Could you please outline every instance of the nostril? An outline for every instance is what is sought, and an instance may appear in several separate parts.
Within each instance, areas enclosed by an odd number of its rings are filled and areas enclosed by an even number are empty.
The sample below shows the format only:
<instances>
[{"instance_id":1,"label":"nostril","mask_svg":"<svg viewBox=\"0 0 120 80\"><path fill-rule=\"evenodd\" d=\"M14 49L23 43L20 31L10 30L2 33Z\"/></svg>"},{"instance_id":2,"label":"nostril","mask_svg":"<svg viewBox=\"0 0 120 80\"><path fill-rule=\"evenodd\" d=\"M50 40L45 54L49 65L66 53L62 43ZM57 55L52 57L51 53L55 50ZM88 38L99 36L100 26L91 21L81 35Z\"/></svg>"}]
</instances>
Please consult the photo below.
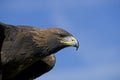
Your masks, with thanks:
<instances>
[{"instance_id":1,"label":"nostril","mask_svg":"<svg viewBox=\"0 0 120 80\"><path fill-rule=\"evenodd\" d=\"M74 41L74 39L71 40Z\"/></svg>"}]
</instances>

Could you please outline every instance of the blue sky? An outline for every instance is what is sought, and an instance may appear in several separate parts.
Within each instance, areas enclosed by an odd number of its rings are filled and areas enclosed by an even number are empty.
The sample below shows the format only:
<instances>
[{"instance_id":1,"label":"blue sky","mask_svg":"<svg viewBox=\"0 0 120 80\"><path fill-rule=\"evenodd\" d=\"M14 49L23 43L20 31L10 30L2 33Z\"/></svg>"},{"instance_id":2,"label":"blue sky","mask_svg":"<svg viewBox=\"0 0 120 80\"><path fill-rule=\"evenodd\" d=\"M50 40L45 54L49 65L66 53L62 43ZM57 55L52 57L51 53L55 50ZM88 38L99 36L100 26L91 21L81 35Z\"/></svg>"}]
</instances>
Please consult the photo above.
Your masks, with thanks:
<instances>
[{"instance_id":1,"label":"blue sky","mask_svg":"<svg viewBox=\"0 0 120 80\"><path fill-rule=\"evenodd\" d=\"M67 48L60 51L56 54L57 61L55 67L51 71L40 77L35 80L120 80L120 1L118 0L62 0L31 0L1 0L0 3L0 21L3 22L16 25L30 25L42 28L55 27L59 27L65 29L71 33L78 39L80 43L80 47L78 51L77 50L76 52L74 48Z\"/></svg>"}]
</instances>

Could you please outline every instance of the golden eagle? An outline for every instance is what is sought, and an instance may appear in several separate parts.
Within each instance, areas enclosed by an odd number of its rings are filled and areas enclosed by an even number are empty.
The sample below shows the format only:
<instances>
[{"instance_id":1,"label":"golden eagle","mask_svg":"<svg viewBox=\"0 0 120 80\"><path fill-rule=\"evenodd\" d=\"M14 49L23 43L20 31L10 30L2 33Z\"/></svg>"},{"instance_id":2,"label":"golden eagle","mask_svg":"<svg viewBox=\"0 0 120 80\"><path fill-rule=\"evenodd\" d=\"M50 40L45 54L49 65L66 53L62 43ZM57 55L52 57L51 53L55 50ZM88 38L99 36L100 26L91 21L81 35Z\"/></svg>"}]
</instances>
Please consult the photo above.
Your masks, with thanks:
<instances>
[{"instance_id":1,"label":"golden eagle","mask_svg":"<svg viewBox=\"0 0 120 80\"><path fill-rule=\"evenodd\" d=\"M62 29L58 28L44 28L44 29L27 26L17 26L1 23L0 24L0 41L1 61L0 70L2 70L2 79L5 80L29 80L34 79L49 71L54 67L56 59L54 54L58 51L66 47L72 46L77 48L79 47L79 43L78 42L73 36L73 35L66 31ZM1 67L2 65L2 69Z\"/></svg>"}]
</instances>

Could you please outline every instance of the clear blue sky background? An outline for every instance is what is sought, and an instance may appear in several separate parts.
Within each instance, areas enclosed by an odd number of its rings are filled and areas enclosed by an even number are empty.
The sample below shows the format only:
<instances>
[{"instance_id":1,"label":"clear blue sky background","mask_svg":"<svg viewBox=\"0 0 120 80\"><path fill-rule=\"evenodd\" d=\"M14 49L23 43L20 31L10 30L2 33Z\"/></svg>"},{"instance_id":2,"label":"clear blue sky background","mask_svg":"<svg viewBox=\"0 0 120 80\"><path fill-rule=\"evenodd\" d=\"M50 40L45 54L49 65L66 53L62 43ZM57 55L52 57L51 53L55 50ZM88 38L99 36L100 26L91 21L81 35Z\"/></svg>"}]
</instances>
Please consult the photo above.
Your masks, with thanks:
<instances>
[{"instance_id":1,"label":"clear blue sky background","mask_svg":"<svg viewBox=\"0 0 120 80\"><path fill-rule=\"evenodd\" d=\"M78 39L80 43L80 47L78 51L77 50L76 52L74 48L67 48L58 52L56 55L57 59L56 66L48 73L47 73L41 77L40 77L35 80L120 80L120 0L0 0L0 21L3 22L16 25L30 25L39 27L43 28L52 27L59 27L65 29L70 32Z\"/></svg>"}]
</instances>

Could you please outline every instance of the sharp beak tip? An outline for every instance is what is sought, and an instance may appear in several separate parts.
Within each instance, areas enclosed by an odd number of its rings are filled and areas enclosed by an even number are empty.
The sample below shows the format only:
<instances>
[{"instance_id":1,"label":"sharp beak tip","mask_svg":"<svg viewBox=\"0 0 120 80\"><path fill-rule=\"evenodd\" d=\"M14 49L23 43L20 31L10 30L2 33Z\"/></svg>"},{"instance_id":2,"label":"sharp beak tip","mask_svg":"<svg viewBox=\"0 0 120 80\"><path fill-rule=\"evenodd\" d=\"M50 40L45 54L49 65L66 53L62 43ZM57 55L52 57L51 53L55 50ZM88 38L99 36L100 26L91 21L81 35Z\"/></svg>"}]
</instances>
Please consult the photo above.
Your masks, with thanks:
<instances>
[{"instance_id":1,"label":"sharp beak tip","mask_svg":"<svg viewBox=\"0 0 120 80\"><path fill-rule=\"evenodd\" d=\"M76 52L79 48L79 42L77 41L76 45L73 47L76 47Z\"/></svg>"},{"instance_id":2,"label":"sharp beak tip","mask_svg":"<svg viewBox=\"0 0 120 80\"><path fill-rule=\"evenodd\" d=\"M79 47L76 47L76 51L77 51Z\"/></svg>"}]
</instances>

